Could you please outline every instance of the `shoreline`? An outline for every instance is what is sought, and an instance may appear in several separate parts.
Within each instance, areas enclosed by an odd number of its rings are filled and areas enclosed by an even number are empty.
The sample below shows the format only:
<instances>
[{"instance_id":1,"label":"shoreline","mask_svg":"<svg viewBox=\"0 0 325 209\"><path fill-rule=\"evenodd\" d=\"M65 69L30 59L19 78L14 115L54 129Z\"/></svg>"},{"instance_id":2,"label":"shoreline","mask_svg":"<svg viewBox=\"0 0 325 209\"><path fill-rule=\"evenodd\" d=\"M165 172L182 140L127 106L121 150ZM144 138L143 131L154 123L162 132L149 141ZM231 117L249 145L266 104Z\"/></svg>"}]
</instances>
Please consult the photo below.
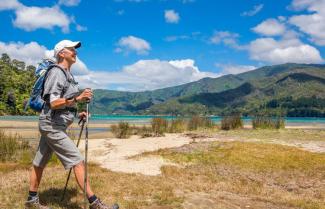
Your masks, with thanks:
<instances>
[{"instance_id":1,"label":"shoreline","mask_svg":"<svg viewBox=\"0 0 325 209\"><path fill-rule=\"evenodd\" d=\"M8 129L17 128L38 128L38 120L34 121L11 120L10 120L0 120L0 128L10 128ZM321 129L325 129L325 123L324 123L316 121L314 122L289 122L285 124L285 128L294 128ZM113 121L92 121L90 120L89 124L89 128L102 128L106 127L107 128L111 125L119 123L119 122L123 120ZM129 121L125 120L125 122L127 122L131 125L141 126L144 125L148 125L151 123L149 122L144 122L140 123L137 121ZM244 122L244 128L251 128L252 126L250 123ZM75 120L73 124L70 126L74 127L78 127L78 120ZM216 125L220 125L220 122L217 122Z\"/></svg>"},{"instance_id":2,"label":"shoreline","mask_svg":"<svg viewBox=\"0 0 325 209\"><path fill-rule=\"evenodd\" d=\"M9 134L18 134L24 139L32 140L36 140L40 137L38 129L38 121L4 120L0 120L0 129L4 131ZM107 138L114 137L110 130L110 126L119 122L119 121L107 123L103 122L99 123L94 123L90 120L89 127L89 139ZM325 123L293 123L291 124L286 124L285 129L290 129L311 130L325 130ZM75 120L75 122L68 128L68 132L72 133L76 138L79 134L80 128L77 123L79 121ZM149 123L142 124L129 122L132 127L133 125L138 126L149 125ZM252 124L244 124L244 129L252 129Z\"/></svg>"}]
</instances>

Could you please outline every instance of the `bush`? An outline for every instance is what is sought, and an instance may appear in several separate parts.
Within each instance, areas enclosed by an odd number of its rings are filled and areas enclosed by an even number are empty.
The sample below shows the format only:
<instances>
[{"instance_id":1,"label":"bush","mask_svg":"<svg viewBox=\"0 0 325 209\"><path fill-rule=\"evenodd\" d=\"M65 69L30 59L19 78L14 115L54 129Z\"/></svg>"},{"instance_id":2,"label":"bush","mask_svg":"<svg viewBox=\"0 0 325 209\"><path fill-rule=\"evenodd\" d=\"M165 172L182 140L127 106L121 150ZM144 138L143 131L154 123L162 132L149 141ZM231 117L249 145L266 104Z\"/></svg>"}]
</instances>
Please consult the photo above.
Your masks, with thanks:
<instances>
[{"instance_id":1,"label":"bush","mask_svg":"<svg viewBox=\"0 0 325 209\"><path fill-rule=\"evenodd\" d=\"M221 123L221 129L224 130L228 130L242 128L243 126L243 120L242 122L241 115L239 114L235 114L237 115L226 116L222 118Z\"/></svg>"},{"instance_id":2,"label":"bush","mask_svg":"<svg viewBox=\"0 0 325 209\"><path fill-rule=\"evenodd\" d=\"M171 133L181 133L185 131L186 129L186 121L183 119L177 118L179 119L173 119L170 124L169 130L167 130Z\"/></svg>"},{"instance_id":3,"label":"bush","mask_svg":"<svg viewBox=\"0 0 325 209\"><path fill-rule=\"evenodd\" d=\"M168 121L166 119L160 118L153 118L151 123L152 129L152 133L153 131L154 136L163 136L166 131L167 131L168 125Z\"/></svg>"},{"instance_id":4,"label":"bush","mask_svg":"<svg viewBox=\"0 0 325 209\"><path fill-rule=\"evenodd\" d=\"M285 126L284 118L283 117L279 117L261 116L255 116L252 120L252 125L254 129L260 128L263 129L277 129L284 128Z\"/></svg>"},{"instance_id":5,"label":"bush","mask_svg":"<svg viewBox=\"0 0 325 209\"><path fill-rule=\"evenodd\" d=\"M13 135L11 134L7 135L4 131L0 129L0 161L4 162L7 161L15 161L20 160L20 158L25 156L24 151L26 151L29 149L29 145L27 141L23 141L21 137L17 134Z\"/></svg>"},{"instance_id":6,"label":"bush","mask_svg":"<svg viewBox=\"0 0 325 209\"><path fill-rule=\"evenodd\" d=\"M138 136L139 134L142 138L149 137L153 136L153 132L151 128L152 127L147 127L144 125L143 127L138 129Z\"/></svg>"},{"instance_id":7,"label":"bush","mask_svg":"<svg viewBox=\"0 0 325 209\"><path fill-rule=\"evenodd\" d=\"M211 119L207 117L195 116L193 116L189 121L188 126L188 130L196 130L200 128L212 128L214 124L213 123Z\"/></svg>"},{"instance_id":8,"label":"bush","mask_svg":"<svg viewBox=\"0 0 325 209\"><path fill-rule=\"evenodd\" d=\"M121 138L129 138L131 134L131 129L128 122L119 122L119 124L117 125L112 125L111 128L112 133L116 136L114 137Z\"/></svg>"}]
</instances>

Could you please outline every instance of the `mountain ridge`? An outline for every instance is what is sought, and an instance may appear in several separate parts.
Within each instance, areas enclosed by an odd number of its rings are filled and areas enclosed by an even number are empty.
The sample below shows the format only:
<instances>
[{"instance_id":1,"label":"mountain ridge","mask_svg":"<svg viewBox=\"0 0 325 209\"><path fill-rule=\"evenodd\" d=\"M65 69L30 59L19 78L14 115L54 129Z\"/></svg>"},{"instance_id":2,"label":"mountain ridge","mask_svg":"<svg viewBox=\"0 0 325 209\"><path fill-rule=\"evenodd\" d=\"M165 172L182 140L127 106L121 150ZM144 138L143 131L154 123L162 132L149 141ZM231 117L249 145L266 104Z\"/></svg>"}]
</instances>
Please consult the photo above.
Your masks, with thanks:
<instances>
[{"instance_id":1,"label":"mountain ridge","mask_svg":"<svg viewBox=\"0 0 325 209\"><path fill-rule=\"evenodd\" d=\"M251 113L253 109L257 110L262 105L273 99L277 99L293 95L294 100L299 97L306 97L305 90L309 89L317 98L325 98L325 92L321 91L325 88L325 65L287 63L282 65L266 66L247 72L235 75L231 74L216 78L204 78L197 81L172 87L165 88L151 91L135 92L122 92L107 90L102 90L106 96L98 94L98 90L94 90L97 95L94 104L98 107L103 99L105 100L104 105L101 106L102 109L97 109L99 113L114 114L187 114L187 111L194 113L190 108L198 109L197 113L202 112L212 114L221 114L221 106L228 112L227 107L229 103L220 104L226 101L225 97L237 99L238 103L242 102L248 106L237 110L242 111L247 114ZM236 95L236 88L245 85L255 90L246 95ZM176 107L187 110L182 111L177 111ZM255 100L264 100L258 104L251 103L259 103ZM296 89L298 93L289 93ZM291 83L284 87L286 81ZM304 89L296 87L304 85ZM222 106L214 105L206 105L209 104L219 104ZM308 83L305 86L302 79ZM190 105L187 108L181 105ZM325 110L321 109L322 115ZM212 98L216 101L211 102ZM169 107L174 106L175 108Z\"/></svg>"}]
</instances>

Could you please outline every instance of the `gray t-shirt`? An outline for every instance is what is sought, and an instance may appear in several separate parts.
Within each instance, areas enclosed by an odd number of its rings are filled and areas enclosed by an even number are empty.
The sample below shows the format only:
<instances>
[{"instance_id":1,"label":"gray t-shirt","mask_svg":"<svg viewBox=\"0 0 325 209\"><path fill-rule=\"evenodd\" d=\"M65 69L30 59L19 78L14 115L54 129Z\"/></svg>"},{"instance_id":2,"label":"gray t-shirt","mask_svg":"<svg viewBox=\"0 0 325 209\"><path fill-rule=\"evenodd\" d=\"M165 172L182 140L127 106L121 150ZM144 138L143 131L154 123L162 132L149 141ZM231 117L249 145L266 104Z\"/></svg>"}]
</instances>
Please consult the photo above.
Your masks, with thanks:
<instances>
[{"instance_id":1,"label":"gray t-shirt","mask_svg":"<svg viewBox=\"0 0 325 209\"><path fill-rule=\"evenodd\" d=\"M46 103L40 115L40 120L50 120L58 125L62 125L66 126L70 125L73 121L74 117L74 113L68 110L64 107L60 109L52 110L51 111L49 102L51 93L55 96L60 96L60 98L71 98L79 94L79 86L77 82L75 82L73 75L67 69L64 73L61 69L57 67L53 67L48 73L44 86L43 97ZM76 108L75 105L71 106Z\"/></svg>"}]
</instances>

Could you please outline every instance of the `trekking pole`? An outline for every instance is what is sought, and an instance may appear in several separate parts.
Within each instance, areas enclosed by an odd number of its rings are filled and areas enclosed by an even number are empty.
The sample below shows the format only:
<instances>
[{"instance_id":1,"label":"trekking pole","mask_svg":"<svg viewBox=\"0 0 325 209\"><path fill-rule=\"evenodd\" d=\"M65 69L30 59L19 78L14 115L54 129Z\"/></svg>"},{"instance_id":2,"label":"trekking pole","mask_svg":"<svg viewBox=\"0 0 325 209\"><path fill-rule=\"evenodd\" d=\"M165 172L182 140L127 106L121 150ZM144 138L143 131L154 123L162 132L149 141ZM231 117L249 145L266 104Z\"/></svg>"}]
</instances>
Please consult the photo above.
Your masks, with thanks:
<instances>
[{"instance_id":1,"label":"trekking pole","mask_svg":"<svg viewBox=\"0 0 325 209\"><path fill-rule=\"evenodd\" d=\"M79 146L80 140L83 132L85 121L84 119L80 119L79 123L78 121L79 126L81 122L81 128L78 139L77 143L77 147ZM68 176L66 182L63 194L61 199L61 203L64 199L65 195L67 188L67 187L70 177L72 169L73 168L70 168Z\"/></svg>"},{"instance_id":2,"label":"trekking pole","mask_svg":"<svg viewBox=\"0 0 325 209\"><path fill-rule=\"evenodd\" d=\"M84 209L87 209L87 199L88 201L87 194L87 174L88 176L87 169L88 151L88 132L89 114L89 102L91 101L87 101L86 106L86 117L85 138L85 162L84 169L85 167L84 178Z\"/></svg>"}]
</instances>

